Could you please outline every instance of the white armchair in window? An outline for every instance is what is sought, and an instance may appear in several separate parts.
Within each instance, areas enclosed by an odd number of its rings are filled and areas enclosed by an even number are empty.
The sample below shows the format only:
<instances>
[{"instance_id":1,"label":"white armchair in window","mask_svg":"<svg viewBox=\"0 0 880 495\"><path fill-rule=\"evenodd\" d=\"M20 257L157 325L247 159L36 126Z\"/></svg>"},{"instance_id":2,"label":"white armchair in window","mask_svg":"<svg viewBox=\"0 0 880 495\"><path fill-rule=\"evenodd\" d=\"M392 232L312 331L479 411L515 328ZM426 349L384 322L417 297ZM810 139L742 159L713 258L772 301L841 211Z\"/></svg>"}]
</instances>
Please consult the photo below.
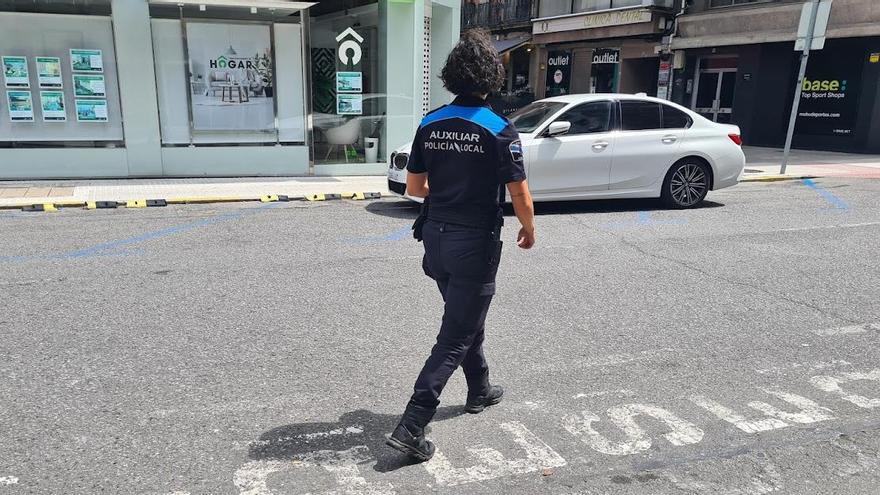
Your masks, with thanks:
<instances>
[{"instance_id":1,"label":"white armchair in window","mask_svg":"<svg viewBox=\"0 0 880 495\"><path fill-rule=\"evenodd\" d=\"M217 70L213 70L208 73L206 95L207 97L209 92L212 96L216 96L216 91L222 91L222 85L228 83L230 79L230 75L227 71Z\"/></svg>"},{"instance_id":2,"label":"white armchair in window","mask_svg":"<svg viewBox=\"0 0 880 495\"><path fill-rule=\"evenodd\" d=\"M354 149L353 145L359 140L361 131L360 122L357 118L353 118L340 126L326 129L323 131L330 146L324 160L328 159L331 153L337 146L342 145L345 156L346 163L349 163L348 152L349 145Z\"/></svg>"}]
</instances>

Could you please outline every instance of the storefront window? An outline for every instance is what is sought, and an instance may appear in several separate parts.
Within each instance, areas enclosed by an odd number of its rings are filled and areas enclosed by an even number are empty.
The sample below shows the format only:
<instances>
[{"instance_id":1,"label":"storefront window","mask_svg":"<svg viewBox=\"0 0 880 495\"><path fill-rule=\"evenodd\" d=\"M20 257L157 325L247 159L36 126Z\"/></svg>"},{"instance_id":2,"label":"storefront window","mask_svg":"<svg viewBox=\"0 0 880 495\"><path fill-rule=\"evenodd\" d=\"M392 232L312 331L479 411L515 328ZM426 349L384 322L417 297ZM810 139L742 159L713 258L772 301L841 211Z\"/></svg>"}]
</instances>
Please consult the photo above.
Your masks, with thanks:
<instances>
[{"instance_id":1,"label":"storefront window","mask_svg":"<svg viewBox=\"0 0 880 495\"><path fill-rule=\"evenodd\" d=\"M600 48L593 51L591 70L591 93L616 93L619 89L620 61L620 50L615 48Z\"/></svg>"},{"instance_id":2,"label":"storefront window","mask_svg":"<svg viewBox=\"0 0 880 495\"><path fill-rule=\"evenodd\" d=\"M312 102L314 134L314 158L316 163L375 163L384 160L384 153L380 153L386 122L386 113L389 98L395 98L385 92L384 78L380 77L380 63L379 48L380 24L378 3L312 16L310 25Z\"/></svg>"},{"instance_id":3,"label":"storefront window","mask_svg":"<svg viewBox=\"0 0 880 495\"><path fill-rule=\"evenodd\" d=\"M207 6L204 10L196 6L182 8L151 7L153 40L163 145L274 144L305 142L304 76L302 53L302 34L299 15L294 11Z\"/></svg>"},{"instance_id":4,"label":"storefront window","mask_svg":"<svg viewBox=\"0 0 880 495\"><path fill-rule=\"evenodd\" d=\"M16 10L12 12L0 12L0 63L2 68L4 89L0 109L0 146L121 146L124 138L111 19L104 14L109 12L109 1L95 2L71 11L98 14L94 15L69 15L38 13L34 2L29 2L32 13L24 13L23 2L0 2L0 10ZM72 6L60 1L50 12Z\"/></svg>"}]
</instances>

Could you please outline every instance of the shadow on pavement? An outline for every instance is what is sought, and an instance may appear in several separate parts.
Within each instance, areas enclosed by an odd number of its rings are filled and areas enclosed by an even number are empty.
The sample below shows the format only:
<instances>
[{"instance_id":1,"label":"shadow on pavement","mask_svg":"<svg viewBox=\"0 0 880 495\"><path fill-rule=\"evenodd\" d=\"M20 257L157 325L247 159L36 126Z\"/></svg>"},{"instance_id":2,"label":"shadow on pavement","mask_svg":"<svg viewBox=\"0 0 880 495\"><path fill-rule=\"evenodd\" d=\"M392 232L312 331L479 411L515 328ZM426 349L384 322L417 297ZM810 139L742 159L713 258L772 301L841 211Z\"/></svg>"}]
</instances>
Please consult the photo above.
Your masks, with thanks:
<instances>
[{"instance_id":1,"label":"shadow on pavement","mask_svg":"<svg viewBox=\"0 0 880 495\"><path fill-rule=\"evenodd\" d=\"M343 451L358 446L366 445L370 453L375 456L376 462L373 469L378 472L389 472L419 462L385 445L385 434L391 434L401 416L378 414L365 410L357 410L342 415L336 423L299 423L277 427L262 434L257 442L253 443L249 450L249 457L254 460L294 460L301 455L317 451ZM438 409L433 421L443 421L465 414L463 405L442 407Z\"/></svg>"},{"instance_id":2,"label":"shadow on pavement","mask_svg":"<svg viewBox=\"0 0 880 495\"><path fill-rule=\"evenodd\" d=\"M547 215L581 213L601 213L674 210L667 207L657 199L617 199L615 200L594 200L539 202L535 204L536 215ZM703 201L696 209L717 208L725 205L711 201ZM511 206L505 206L505 214L513 214Z\"/></svg>"},{"instance_id":3,"label":"shadow on pavement","mask_svg":"<svg viewBox=\"0 0 880 495\"><path fill-rule=\"evenodd\" d=\"M364 208L367 212L378 215L398 219L405 219L414 220L418 217L421 205L407 200L401 200L397 201L377 201L369 204Z\"/></svg>"},{"instance_id":4,"label":"shadow on pavement","mask_svg":"<svg viewBox=\"0 0 880 495\"><path fill-rule=\"evenodd\" d=\"M656 199L616 199L614 200L591 200L539 202L535 203L536 216L589 213L635 212L642 211L674 211ZM374 202L366 206L366 211L375 214L400 219L408 219L415 220L419 213L420 205L406 200ZM725 204L704 200L695 210L723 207ZM513 208L509 204L504 207L505 216L510 217L514 216Z\"/></svg>"}]
</instances>

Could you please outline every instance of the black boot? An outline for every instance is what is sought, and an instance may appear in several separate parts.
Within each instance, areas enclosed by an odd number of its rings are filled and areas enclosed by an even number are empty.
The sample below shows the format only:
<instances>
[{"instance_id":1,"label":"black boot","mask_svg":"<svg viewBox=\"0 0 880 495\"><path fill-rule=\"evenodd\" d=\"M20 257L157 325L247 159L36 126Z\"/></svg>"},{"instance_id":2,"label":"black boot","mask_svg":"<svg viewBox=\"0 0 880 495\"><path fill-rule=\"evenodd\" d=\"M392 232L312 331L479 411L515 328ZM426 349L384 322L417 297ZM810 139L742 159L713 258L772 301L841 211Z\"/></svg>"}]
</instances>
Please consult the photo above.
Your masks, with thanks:
<instances>
[{"instance_id":1,"label":"black boot","mask_svg":"<svg viewBox=\"0 0 880 495\"><path fill-rule=\"evenodd\" d=\"M465 411L472 414L476 414L482 412L486 407L500 403L504 392L501 386L492 385L484 395L473 396L469 394L465 406Z\"/></svg>"},{"instance_id":2,"label":"black boot","mask_svg":"<svg viewBox=\"0 0 880 495\"><path fill-rule=\"evenodd\" d=\"M427 461L434 455L435 449L433 443L426 439L424 432L425 427L431 420L435 411L413 404L409 403L399 423L393 433L385 439L387 445L420 461Z\"/></svg>"}]
</instances>

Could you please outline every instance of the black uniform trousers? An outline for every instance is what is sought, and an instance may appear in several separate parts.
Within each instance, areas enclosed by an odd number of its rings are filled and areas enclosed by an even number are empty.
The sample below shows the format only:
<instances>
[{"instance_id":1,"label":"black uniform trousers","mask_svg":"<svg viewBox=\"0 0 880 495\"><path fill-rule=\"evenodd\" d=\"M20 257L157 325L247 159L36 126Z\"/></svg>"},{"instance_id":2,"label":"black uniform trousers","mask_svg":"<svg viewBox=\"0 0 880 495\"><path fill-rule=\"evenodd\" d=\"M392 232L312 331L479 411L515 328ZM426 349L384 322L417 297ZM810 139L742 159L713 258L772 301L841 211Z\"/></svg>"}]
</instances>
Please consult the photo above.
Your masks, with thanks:
<instances>
[{"instance_id":1,"label":"black uniform trousers","mask_svg":"<svg viewBox=\"0 0 880 495\"><path fill-rule=\"evenodd\" d=\"M498 257L490 264L490 254L492 235L490 230L467 227L428 220L422 229L425 252L423 263L424 272L436 281L445 303L445 308L441 326L436 342L415 384L411 403L433 411L439 404L439 397L448 380L458 366L462 366L466 379L470 395L484 395L489 389L488 366L483 352L484 324L491 301L495 292L495 281L498 265Z\"/></svg>"}]
</instances>

